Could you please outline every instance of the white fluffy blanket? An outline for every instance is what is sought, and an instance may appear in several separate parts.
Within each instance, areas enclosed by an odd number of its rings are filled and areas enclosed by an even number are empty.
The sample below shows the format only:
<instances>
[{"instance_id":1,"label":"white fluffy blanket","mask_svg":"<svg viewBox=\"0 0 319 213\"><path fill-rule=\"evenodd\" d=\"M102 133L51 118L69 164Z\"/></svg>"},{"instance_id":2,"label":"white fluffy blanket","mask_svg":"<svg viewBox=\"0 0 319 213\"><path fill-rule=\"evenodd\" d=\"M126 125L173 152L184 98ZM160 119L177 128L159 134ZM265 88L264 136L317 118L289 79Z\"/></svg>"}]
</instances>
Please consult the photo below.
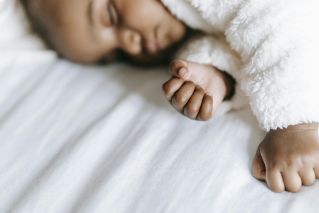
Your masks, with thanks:
<instances>
[{"instance_id":1,"label":"white fluffy blanket","mask_svg":"<svg viewBox=\"0 0 319 213\"><path fill-rule=\"evenodd\" d=\"M162 0L173 13L186 23L193 28L202 30L210 34L190 42L181 53L179 57L200 63L211 64L231 74L238 82L237 92L233 102L233 109L240 106L238 101L248 97L250 105L259 122L260 126L266 130L281 128L296 124L312 122L319 122L319 99L317 98L319 89L318 51L319 47L319 30L318 26L319 14L319 1L313 0L230 0Z\"/></svg>"}]
</instances>

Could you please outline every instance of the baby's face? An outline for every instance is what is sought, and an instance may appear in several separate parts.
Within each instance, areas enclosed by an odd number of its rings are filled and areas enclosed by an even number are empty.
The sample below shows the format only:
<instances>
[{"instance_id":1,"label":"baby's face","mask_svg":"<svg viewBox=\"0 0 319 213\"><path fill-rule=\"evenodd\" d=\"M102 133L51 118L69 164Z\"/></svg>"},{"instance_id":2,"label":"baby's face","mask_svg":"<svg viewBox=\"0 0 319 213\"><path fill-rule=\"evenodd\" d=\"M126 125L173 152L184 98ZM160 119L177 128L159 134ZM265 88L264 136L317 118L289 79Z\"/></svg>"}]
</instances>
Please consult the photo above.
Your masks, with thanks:
<instances>
[{"instance_id":1,"label":"baby's face","mask_svg":"<svg viewBox=\"0 0 319 213\"><path fill-rule=\"evenodd\" d=\"M143 58L143 56L156 55L162 53L167 49L181 40L186 35L186 29L184 25L168 12L159 0L29 0L35 1L32 12L38 13L37 17L41 19L46 26L47 38L53 47L62 55L70 59L78 62L89 63L96 62L103 59L109 59L114 57L118 51L124 52L132 57Z\"/></svg>"}]
</instances>

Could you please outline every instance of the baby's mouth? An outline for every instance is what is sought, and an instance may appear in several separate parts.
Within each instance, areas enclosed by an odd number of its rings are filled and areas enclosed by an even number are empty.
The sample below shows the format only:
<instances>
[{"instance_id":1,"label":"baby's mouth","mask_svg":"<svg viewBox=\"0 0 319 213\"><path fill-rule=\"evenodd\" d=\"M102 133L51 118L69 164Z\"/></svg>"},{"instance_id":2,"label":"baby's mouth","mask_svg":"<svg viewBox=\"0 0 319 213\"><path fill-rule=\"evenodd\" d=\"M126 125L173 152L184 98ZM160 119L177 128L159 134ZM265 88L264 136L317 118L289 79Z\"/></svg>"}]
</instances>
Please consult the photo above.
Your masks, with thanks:
<instances>
[{"instance_id":1,"label":"baby's mouth","mask_svg":"<svg viewBox=\"0 0 319 213\"><path fill-rule=\"evenodd\" d=\"M161 50L163 49L162 45L159 38L158 31L158 27L156 27L153 33L150 38L145 39L144 48L147 52L147 53L152 54L152 55L157 53Z\"/></svg>"},{"instance_id":2,"label":"baby's mouth","mask_svg":"<svg viewBox=\"0 0 319 213\"><path fill-rule=\"evenodd\" d=\"M151 39L145 40L144 45L143 43L143 48L145 51L147 53L152 55L158 53L162 48L161 49L161 44L158 40L158 39L154 38L156 39Z\"/></svg>"}]
</instances>

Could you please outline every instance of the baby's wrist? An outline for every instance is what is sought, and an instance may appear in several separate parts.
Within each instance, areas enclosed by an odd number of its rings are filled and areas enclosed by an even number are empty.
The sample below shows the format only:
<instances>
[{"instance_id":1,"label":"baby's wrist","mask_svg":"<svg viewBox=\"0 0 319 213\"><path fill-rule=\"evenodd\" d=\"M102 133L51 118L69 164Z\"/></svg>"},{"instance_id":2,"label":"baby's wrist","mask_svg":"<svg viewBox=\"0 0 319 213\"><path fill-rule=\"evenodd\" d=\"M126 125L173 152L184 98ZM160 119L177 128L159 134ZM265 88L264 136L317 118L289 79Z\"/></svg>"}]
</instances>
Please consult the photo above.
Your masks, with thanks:
<instances>
[{"instance_id":1,"label":"baby's wrist","mask_svg":"<svg viewBox=\"0 0 319 213\"><path fill-rule=\"evenodd\" d=\"M224 101L226 100L230 100L235 94L235 88L236 82L235 80L232 76L225 72L222 73L224 73L223 77L226 85L226 94L224 100Z\"/></svg>"},{"instance_id":2,"label":"baby's wrist","mask_svg":"<svg viewBox=\"0 0 319 213\"><path fill-rule=\"evenodd\" d=\"M280 129L270 130L269 133L284 132L292 132L305 131L309 131L313 130L313 131L317 130L318 132L319 127L319 123L302 123L304 124L291 125L286 128L282 129Z\"/></svg>"}]
</instances>

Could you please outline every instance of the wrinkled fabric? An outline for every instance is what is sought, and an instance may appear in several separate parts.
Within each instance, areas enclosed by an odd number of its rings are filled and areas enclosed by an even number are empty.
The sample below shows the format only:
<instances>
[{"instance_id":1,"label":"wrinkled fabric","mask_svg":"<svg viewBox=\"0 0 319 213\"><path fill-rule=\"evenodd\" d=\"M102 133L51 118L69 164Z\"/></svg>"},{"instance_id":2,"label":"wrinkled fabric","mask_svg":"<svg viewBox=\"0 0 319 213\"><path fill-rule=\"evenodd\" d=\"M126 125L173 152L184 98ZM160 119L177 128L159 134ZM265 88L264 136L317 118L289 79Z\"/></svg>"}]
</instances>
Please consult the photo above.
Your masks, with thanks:
<instances>
[{"instance_id":1,"label":"wrinkled fabric","mask_svg":"<svg viewBox=\"0 0 319 213\"><path fill-rule=\"evenodd\" d=\"M232 75L240 85L236 89L236 93L232 105L233 110L245 104L243 103L238 104L238 99L249 97L247 101L259 122L260 127L267 131L272 129L283 128L302 123L319 122L319 100L317 96L319 89L318 55L319 43L319 30L318 26L319 14L319 2L314 0L301 1L297 0L234 0L230 1L226 0L161 0L174 14L191 27L206 32L208 35L190 42L181 52L179 56L184 59L199 63L210 64Z\"/></svg>"},{"instance_id":2,"label":"wrinkled fabric","mask_svg":"<svg viewBox=\"0 0 319 213\"><path fill-rule=\"evenodd\" d=\"M22 31L22 37L29 41L16 46L22 40L10 41L10 52L1 47L0 69L0 213L8 213L66 213L70 212L97 213L101 212L122 213L197 213L226 212L296 213L303 212L316 213L318 208L319 184L304 188L297 194L287 193L277 194L270 191L264 183L258 181L251 176L251 162L258 144L265 134L257 126L257 122L248 108L217 117L208 122L191 121L175 112L169 105L161 91L162 82L169 77L165 68L151 69L143 69L120 64L109 66L86 66L78 65L56 58L55 53L41 47L41 41L34 35ZM15 5L13 0L8 0L6 6ZM20 26L11 22L11 27ZM5 8L1 0L0 9Z\"/></svg>"}]
</instances>

